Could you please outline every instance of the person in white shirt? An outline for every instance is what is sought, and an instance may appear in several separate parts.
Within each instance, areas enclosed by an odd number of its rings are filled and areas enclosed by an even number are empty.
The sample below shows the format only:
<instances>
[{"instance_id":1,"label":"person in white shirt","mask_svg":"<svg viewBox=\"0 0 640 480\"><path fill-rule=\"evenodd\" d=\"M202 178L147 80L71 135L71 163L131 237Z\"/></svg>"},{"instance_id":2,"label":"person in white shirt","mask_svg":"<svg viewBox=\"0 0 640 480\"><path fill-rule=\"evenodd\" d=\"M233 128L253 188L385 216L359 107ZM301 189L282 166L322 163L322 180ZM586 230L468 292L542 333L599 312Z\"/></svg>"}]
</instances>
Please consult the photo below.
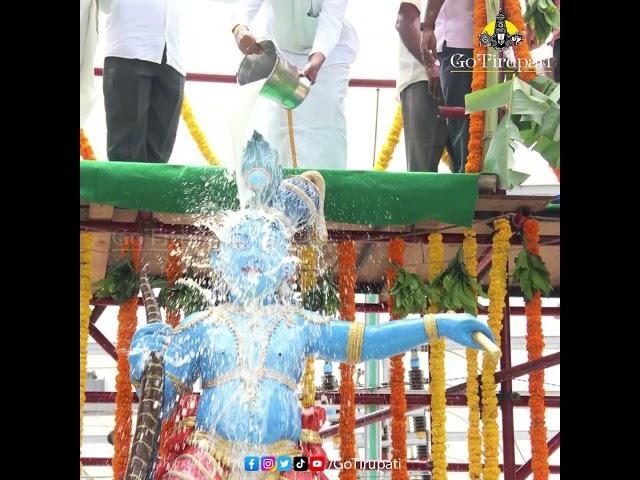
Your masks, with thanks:
<instances>
[{"instance_id":1,"label":"person in white shirt","mask_svg":"<svg viewBox=\"0 0 640 480\"><path fill-rule=\"evenodd\" d=\"M258 53L262 50L248 27L262 5L266 10L267 34L286 58L298 67L302 75L306 76L312 84L309 94L299 107L292 111L297 166L303 168L326 169L345 169L347 164L347 141L344 102L347 91L349 70L356 57L359 45L357 35L353 27L345 18L346 0L239 0L237 13L234 18L232 31L236 39L238 47L243 54ZM264 134L270 144L278 150L281 163L285 166L293 166L293 158L290 146L287 113L280 105L270 101L267 130Z\"/></svg>"},{"instance_id":2,"label":"person in white shirt","mask_svg":"<svg viewBox=\"0 0 640 480\"><path fill-rule=\"evenodd\" d=\"M89 114L96 100L94 76L94 67L93 62L98 39L98 26L97 17L98 13L97 0L81 0L80 3L80 125L81 127Z\"/></svg>"},{"instance_id":3,"label":"person in white shirt","mask_svg":"<svg viewBox=\"0 0 640 480\"><path fill-rule=\"evenodd\" d=\"M465 107L464 96L471 92L472 70L461 66L473 58L474 26L473 16L474 0L429 0L424 19L422 30L421 45L422 57L428 69L428 77L434 75L432 67L438 59L440 66L440 78L446 106ZM464 173L468 153L469 131L469 119L466 115L464 118L447 118L448 133L451 140L452 149L448 149L451 159L453 171Z\"/></svg>"},{"instance_id":4,"label":"person in white shirt","mask_svg":"<svg viewBox=\"0 0 640 480\"><path fill-rule=\"evenodd\" d=\"M107 129L107 156L110 161L122 161L168 163L174 145L182 104L185 78L181 34L186 28L184 10L185 0L101 0L99 4L102 11L108 14L103 81Z\"/></svg>"},{"instance_id":5,"label":"person in white shirt","mask_svg":"<svg viewBox=\"0 0 640 480\"><path fill-rule=\"evenodd\" d=\"M421 35L420 30L420 16L421 8L427 0L400 0L396 28L400 36L399 49L399 71L397 81L397 91L402 105L407 171L437 172L439 163L448 138L446 120L438 116L438 105L443 103L442 94L436 72L428 79L420 48Z\"/></svg>"}]
</instances>

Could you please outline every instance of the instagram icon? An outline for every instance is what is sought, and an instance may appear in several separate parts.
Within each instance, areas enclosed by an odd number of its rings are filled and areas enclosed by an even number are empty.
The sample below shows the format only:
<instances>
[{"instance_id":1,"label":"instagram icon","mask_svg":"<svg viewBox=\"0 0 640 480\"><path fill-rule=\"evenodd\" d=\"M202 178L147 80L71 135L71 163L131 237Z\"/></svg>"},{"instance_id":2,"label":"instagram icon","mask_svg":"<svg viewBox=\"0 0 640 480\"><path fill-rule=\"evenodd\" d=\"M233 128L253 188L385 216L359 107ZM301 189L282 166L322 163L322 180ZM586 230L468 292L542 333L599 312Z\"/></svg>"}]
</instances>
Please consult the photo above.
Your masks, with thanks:
<instances>
[{"instance_id":1,"label":"instagram icon","mask_svg":"<svg viewBox=\"0 0 640 480\"><path fill-rule=\"evenodd\" d=\"M261 459L261 471L276 471L275 458L274 456L263 456Z\"/></svg>"}]
</instances>

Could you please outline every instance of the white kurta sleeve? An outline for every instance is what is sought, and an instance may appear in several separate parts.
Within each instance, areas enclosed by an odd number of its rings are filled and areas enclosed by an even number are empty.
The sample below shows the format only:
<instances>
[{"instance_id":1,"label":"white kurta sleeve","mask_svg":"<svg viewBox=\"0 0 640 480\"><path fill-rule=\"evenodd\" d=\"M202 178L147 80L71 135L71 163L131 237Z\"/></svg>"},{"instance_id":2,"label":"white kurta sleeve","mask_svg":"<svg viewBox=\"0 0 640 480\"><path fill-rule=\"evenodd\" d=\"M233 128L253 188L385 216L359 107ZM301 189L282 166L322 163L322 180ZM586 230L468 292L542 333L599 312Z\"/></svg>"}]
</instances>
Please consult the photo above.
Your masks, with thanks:
<instances>
[{"instance_id":1,"label":"white kurta sleeve","mask_svg":"<svg viewBox=\"0 0 640 480\"><path fill-rule=\"evenodd\" d=\"M232 17L232 28L238 25L249 25L256 15L261 6L264 2L264 0L239 0L235 11Z\"/></svg>"},{"instance_id":2,"label":"white kurta sleeve","mask_svg":"<svg viewBox=\"0 0 640 480\"><path fill-rule=\"evenodd\" d=\"M327 58L331 52L336 46L340 38L343 27L343 23L347 4L347 0L324 0L318 19L318 25L311 53L322 53Z\"/></svg>"},{"instance_id":3,"label":"white kurta sleeve","mask_svg":"<svg viewBox=\"0 0 640 480\"><path fill-rule=\"evenodd\" d=\"M108 14L112 13L119 0L98 0L98 4L100 9L103 13Z\"/></svg>"}]
</instances>

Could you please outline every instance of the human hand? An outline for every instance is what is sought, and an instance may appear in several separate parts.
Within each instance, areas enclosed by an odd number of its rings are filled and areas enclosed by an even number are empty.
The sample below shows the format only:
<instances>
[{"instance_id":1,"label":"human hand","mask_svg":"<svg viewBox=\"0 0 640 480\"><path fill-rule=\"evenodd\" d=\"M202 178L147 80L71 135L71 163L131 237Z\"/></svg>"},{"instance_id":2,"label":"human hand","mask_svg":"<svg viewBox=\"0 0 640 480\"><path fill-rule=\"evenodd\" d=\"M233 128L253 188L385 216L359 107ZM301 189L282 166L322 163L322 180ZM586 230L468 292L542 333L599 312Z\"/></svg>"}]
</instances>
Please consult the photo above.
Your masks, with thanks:
<instances>
[{"instance_id":1,"label":"human hand","mask_svg":"<svg viewBox=\"0 0 640 480\"><path fill-rule=\"evenodd\" d=\"M245 25L239 25L233 31L237 45L239 49L244 55L255 54L259 54L263 51L262 47L258 44L257 40Z\"/></svg>"},{"instance_id":2,"label":"human hand","mask_svg":"<svg viewBox=\"0 0 640 480\"><path fill-rule=\"evenodd\" d=\"M319 70L323 64L325 60L325 56L321 53L317 52L310 56L309 61L301 71L300 76L306 77L310 80L311 84L315 84Z\"/></svg>"},{"instance_id":3,"label":"human hand","mask_svg":"<svg viewBox=\"0 0 640 480\"><path fill-rule=\"evenodd\" d=\"M421 39L420 47L422 55L423 63L427 69L434 67L436 62L437 56L437 43L435 33L433 29L427 28L425 27L422 32Z\"/></svg>"},{"instance_id":4,"label":"human hand","mask_svg":"<svg viewBox=\"0 0 640 480\"><path fill-rule=\"evenodd\" d=\"M429 89L433 98L436 99L440 90L440 73L438 65L435 64L431 67L427 67L427 73Z\"/></svg>"}]
</instances>

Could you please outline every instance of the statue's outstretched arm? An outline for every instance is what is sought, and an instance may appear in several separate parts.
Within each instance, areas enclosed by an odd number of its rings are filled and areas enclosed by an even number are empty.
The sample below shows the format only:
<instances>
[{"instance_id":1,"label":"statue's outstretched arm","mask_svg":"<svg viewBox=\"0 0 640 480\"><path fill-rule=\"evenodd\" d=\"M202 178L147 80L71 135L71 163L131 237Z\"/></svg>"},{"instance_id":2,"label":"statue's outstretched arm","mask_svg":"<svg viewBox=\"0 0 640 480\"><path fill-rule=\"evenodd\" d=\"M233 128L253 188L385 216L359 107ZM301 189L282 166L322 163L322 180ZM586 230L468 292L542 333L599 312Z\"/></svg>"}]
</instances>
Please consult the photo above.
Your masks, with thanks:
<instances>
[{"instance_id":1,"label":"statue's outstretched arm","mask_svg":"<svg viewBox=\"0 0 640 480\"><path fill-rule=\"evenodd\" d=\"M353 363L374 359L380 359L403 353L428 342L436 337L446 337L464 346L477 349L482 347L473 339L473 333L480 331L494 342L494 337L487 325L469 314L442 313L433 315L429 314L421 318L412 318L393 321L374 326L367 326L358 322L348 322L319 316L311 312L305 312L305 329L307 336L308 354L316 354L325 360Z\"/></svg>"}]
</instances>

